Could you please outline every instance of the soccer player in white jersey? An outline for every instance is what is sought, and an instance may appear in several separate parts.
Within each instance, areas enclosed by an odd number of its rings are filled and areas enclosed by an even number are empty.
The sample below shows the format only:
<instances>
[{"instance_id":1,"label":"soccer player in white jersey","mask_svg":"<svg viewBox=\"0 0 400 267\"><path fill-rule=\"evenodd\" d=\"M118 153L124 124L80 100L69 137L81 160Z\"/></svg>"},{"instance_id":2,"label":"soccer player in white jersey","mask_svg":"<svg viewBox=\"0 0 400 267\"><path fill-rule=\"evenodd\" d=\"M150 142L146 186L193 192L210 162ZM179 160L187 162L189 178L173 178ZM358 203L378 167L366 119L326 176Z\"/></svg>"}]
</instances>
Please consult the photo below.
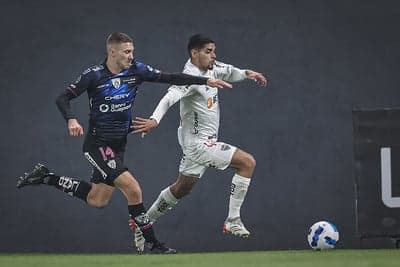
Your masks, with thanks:
<instances>
[{"instance_id":1,"label":"soccer player in white jersey","mask_svg":"<svg viewBox=\"0 0 400 267\"><path fill-rule=\"evenodd\" d=\"M153 223L162 215L175 206L181 198L189 194L197 181L201 178L207 168L212 167L223 170L229 167L237 170L232 179L229 206L229 211L223 227L223 232L246 238L251 234L242 223L240 215L240 210L248 189L256 164L254 157L250 154L232 145L217 141L218 135L220 112L218 96L218 89L204 85L177 86L173 85L159 102L150 119L137 117L134 123L134 133L141 133L142 137L158 125L169 108L180 100L180 125L178 129L178 138L183 154L179 168L179 174L175 183L162 190L160 194L147 213ZM215 43L212 39L197 33L189 39L188 48L190 58L185 65L183 72L187 74L220 79L231 82L241 81L247 78L255 81L263 86L267 86L267 80L262 74L248 69L240 69L233 66L216 61Z\"/></svg>"}]
</instances>

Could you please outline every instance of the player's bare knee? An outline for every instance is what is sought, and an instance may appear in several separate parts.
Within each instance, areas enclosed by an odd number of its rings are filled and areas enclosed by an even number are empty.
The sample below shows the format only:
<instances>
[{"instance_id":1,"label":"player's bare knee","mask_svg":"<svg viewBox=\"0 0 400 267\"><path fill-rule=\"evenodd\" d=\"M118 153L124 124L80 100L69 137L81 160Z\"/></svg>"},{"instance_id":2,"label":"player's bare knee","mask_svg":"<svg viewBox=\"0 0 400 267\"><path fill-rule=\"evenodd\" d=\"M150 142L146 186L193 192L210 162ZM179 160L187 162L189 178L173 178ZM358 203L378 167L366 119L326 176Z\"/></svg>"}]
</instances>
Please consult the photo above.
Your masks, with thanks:
<instances>
[{"instance_id":1,"label":"player's bare knee","mask_svg":"<svg viewBox=\"0 0 400 267\"><path fill-rule=\"evenodd\" d=\"M248 164L249 168L252 168L250 169L254 170L256 166L256 161L253 155L249 154L248 160Z\"/></svg>"},{"instance_id":2,"label":"player's bare knee","mask_svg":"<svg viewBox=\"0 0 400 267\"><path fill-rule=\"evenodd\" d=\"M245 154L247 155L243 157L241 162L241 166L243 170L253 171L254 170L256 165L256 161L254 157L250 154Z\"/></svg>"},{"instance_id":3,"label":"player's bare knee","mask_svg":"<svg viewBox=\"0 0 400 267\"><path fill-rule=\"evenodd\" d=\"M171 193L176 197L174 198L180 199L187 195L189 193L185 192L185 190L180 186L176 186L176 184L172 186L171 187Z\"/></svg>"},{"instance_id":4,"label":"player's bare knee","mask_svg":"<svg viewBox=\"0 0 400 267\"><path fill-rule=\"evenodd\" d=\"M122 189L122 190L124 194L128 201L129 202L141 202L142 200L142 192L140 187L138 186L129 186Z\"/></svg>"},{"instance_id":5,"label":"player's bare knee","mask_svg":"<svg viewBox=\"0 0 400 267\"><path fill-rule=\"evenodd\" d=\"M88 197L87 202L88 204L93 207L96 208L100 209L103 208L108 205L109 201L108 199L100 200L101 199L89 198Z\"/></svg>"},{"instance_id":6,"label":"player's bare knee","mask_svg":"<svg viewBox=\"0 0 400 267\"><path fill-rule=\"evenodd\" d=\"M171 191L176 198L179 199L180 199L190 194L192 190L193 186L192 184L182 183L176 183L171 186Z\"/></svg>"},{"instance_id":7,"label":"player's bare knee","mask_svg":"<svg viewBox=\"0 0 400 267\"><path fill-rule=\"evenodd\" d=\"M178 192L179 197L178 199L182 198L190 194L192 190L192 188L188 186L183 186L183 188L182 186Z\"/></svg>"}]
</instances>

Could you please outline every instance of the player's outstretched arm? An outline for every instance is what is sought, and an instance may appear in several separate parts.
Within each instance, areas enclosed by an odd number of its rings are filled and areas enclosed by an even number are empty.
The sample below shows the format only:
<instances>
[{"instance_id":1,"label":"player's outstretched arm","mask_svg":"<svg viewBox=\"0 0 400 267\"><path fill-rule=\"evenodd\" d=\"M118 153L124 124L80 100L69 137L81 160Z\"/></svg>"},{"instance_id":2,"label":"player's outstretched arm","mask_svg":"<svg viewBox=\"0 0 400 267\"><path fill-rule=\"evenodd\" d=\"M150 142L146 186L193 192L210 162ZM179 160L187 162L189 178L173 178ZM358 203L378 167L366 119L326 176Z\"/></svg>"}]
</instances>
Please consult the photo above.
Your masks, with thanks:
<instances>
[{"instance_id":1,"label":"player's outstretched arm","mask_svg":"<svg viewBox=\"0 0 400 267\"><path fill-rule=\"evenodd\" d=\"M168 91L159 102L153 113L150 117L150 119L140 118L142 117L136 117L132 122L131 130L133 130L132 133L141 133L142 138L153 129L156 128L170 107L176 103L186 94L189 89L186 87L171 86Z\"/></svg>"},{"instance_id":2,"label":"player's outstretched arm","mask_svg":"<svg viewBox=\"0 0 400 267\"><path fill-rule=\"evenodd\" d=\"M229 83L219 79L210 78L198 76L195 76L183 73L162 73L164 72L160 73L156 80L146 80L152 82L169 83L175 85L186 85L197 84L202 85L207 84L208 86L220 88L232 88L232 85Z\"/></svg>"},{"instance_id":3,"label":"player's outstretched arm","mask_svg":"<svg viewBox=\"0 0 400 267\"><path fill-rule=\"evenodd\" d=\"M258 83L262 86L266 87L267 85L267 79L261 73L251 70L246 70L246 77L249 79L254 81Z\"/></svg>"},{"instance_id":4,"label":"player's outstretched arm","mask_svg":"<svg viewBox=\"0 0 400 267\"><path fill-rule=\"evenodd\" d=\"M219 79L217 79L209 78L207 81L207 85L211 87L222 88L232 88L232 86L231 84Z\"/></svg>"}]
</instances>

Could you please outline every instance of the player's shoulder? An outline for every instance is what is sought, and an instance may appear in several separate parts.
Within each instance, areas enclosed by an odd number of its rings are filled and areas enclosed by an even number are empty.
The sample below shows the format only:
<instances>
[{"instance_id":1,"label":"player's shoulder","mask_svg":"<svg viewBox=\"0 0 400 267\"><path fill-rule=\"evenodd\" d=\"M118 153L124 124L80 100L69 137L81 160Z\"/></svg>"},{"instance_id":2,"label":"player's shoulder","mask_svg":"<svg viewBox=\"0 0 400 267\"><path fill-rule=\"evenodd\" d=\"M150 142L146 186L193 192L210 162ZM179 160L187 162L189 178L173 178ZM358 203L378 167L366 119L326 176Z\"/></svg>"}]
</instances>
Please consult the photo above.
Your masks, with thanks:
<instances>
[{"instance_id":1,"label":"player's shoulder","mask_svg":"<svg viewBox=\"0 0 400 267\"><path fill-rule=\"evenodd\" d=\"M161 72L157 69L156 69L149 65L137 60L133 60L131 68L137 69L135 70L142 72L148 72L146 71L153 72Z\"/></svg>"},{"instance_id":2,"label":"player's shoulder","mask_svg":"<svg viewBox=\"0 0 400 267\"><path fill-rule=\"evenodd\" d=\"M97 64L92 66L91 66L85 69L82 73L82 75L90 75L88 74L99 72L104 70L104 65L102 64Z\"/></svg>"},{"instance_id":3,"label":"player's shoulder","mask_svg":"<svg viewBox=\"0 0 400 267\"><path fill-rule=\"evenodd\" d=\"M214 66L214 68L219 69L226 69L232 67L232 65L219 61L215 61Z\"/></svg>"},{"instance_id":4,"label":"player's shoulder","mask_svg":"<svg viewBox=\"0 0 400 267\"><path fill-rule=\"evenodd\" d=\"M190 62L190 59L189 59L184 66L183 71L183 73L192 75L197 76L201 76L201 72L200 69Z\"/></svg>"}]
</instances>

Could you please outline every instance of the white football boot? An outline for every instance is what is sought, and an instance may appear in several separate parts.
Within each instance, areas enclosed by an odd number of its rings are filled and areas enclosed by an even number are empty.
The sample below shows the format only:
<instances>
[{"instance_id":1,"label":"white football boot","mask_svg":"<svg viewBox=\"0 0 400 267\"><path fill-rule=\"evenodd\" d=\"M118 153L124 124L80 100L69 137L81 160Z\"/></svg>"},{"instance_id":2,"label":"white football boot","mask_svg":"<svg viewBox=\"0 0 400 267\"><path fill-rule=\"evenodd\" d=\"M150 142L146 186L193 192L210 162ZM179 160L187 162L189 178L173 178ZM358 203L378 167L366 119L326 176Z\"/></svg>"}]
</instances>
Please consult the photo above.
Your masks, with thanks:
<instances>
[{"instance_id":1,"label":"white football boot","mask_svg":"<svg viewBox=\"0 0 400 267\"><path fill-rule=\"evenodd\" d=\"M135 222L133 219L129 219L129 226L133 232L134 234L134 243L136 250L138 254L142 254L144 251L145 243L145 239L142 232L140 228Z\"/></svg>"},{"instance_id":2,"label":"white football boot","mask_svg":"<svg viewBox=\"0 0 400 267\"><path fill-rule=\"evenodd\" d=\"M241 220L240 217L235 217L237 218L227 218L224 223L223 228L223 233L231 234L242 238L248 238L250 234L250 232L246 229Z\"/></svg>"}]
</instances>

